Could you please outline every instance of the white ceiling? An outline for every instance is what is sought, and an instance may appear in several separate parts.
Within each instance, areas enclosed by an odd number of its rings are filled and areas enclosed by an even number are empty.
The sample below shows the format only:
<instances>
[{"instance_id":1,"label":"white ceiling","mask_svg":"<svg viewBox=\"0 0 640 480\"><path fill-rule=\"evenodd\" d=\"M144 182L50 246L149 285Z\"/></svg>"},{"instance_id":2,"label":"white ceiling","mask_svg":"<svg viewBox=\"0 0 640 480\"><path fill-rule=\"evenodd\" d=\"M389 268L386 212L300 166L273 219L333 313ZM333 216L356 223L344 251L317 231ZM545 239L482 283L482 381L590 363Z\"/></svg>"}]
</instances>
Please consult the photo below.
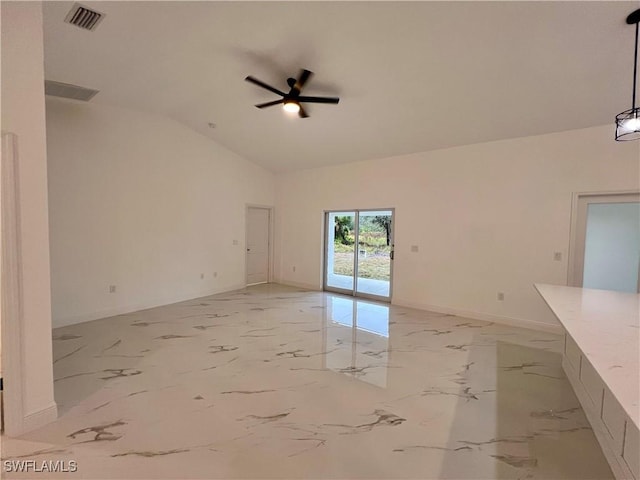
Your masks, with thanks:
<instances>
[{"instance_id":1,"label":"white ceiling","mask_svg":"<svg viewBox=\"0 0 640 480\"><path fill-rule=\"evenodd\" d=\"M93 33L62 22L74 2L45 2L45 78L101 90L91 102L115 105L169 116L247 158L276 172L410 153L466 144L567 130L611 123L616 114L631 107L631 92L634 28L625 24L626 15L640 6L640 2L162 2L82 2L107 16ZM278 97L243 80L249 74L286 91L286 77L296 76L302 67L316 72L303 91L305 95L340 95L340 105L308 105L309 119L292 117L279 107L260 110L252 106Z\"/></svg>"}]
</instances>

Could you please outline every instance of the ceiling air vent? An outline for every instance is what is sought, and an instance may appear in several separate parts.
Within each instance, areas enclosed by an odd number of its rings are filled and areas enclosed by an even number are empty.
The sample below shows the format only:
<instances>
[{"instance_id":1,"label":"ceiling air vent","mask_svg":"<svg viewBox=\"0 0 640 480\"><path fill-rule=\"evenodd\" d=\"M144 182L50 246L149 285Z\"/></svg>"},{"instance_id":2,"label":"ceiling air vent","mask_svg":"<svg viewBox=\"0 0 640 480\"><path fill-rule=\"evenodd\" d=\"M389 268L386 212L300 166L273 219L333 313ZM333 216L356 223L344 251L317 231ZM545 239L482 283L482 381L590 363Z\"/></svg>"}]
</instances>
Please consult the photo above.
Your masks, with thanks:
<instances>
[{"instance_id":1,"label":"ceiling air vent","mask_svg":"<svg viewBox=\"0 0 640 480\"><path fill-rule=\"evenodd\" d=\"M80 4L75 3L70 11L65 18L65 22L76 26L83 29L93 31L104 17L105 15Z\"/></svg>"},{"instance_id":2,"label":"ceiling air vent","mask_svg":"<svg viewBox=\"0 0 640 480\"><path fill-rule=\"evenodd\" d=\"M47 80L45 80L45 94L48 95L84 101L88 101L100 91L74 85Z\"/></svg>"}]
</instances>

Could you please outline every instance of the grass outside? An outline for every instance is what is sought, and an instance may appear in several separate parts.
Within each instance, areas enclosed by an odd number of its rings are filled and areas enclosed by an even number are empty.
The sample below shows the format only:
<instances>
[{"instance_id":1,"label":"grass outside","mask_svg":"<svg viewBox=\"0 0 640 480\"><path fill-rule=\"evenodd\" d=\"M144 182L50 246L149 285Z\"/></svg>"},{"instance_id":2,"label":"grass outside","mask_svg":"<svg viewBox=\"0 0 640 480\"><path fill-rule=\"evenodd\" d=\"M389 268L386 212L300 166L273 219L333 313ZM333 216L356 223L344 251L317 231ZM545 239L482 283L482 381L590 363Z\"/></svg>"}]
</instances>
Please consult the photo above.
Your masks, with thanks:
<instances>
[{"instance_id":1,"label":"grass outside","mask_svg":"<svg viewBox=\"0 0 640 480\"><path fill-rule=\"evenodd\" d=\"M367 251L366 257L361 254L359 257L358 270L359 278L366 278L386 281L390 281L390 247L379 248L370 248L368 247L363 250ZM351 246L347 252L338 252L336 248L334 255L334 264L333 273L342 275L353 276L353 246Z\"/></svg>"}]
</instances>

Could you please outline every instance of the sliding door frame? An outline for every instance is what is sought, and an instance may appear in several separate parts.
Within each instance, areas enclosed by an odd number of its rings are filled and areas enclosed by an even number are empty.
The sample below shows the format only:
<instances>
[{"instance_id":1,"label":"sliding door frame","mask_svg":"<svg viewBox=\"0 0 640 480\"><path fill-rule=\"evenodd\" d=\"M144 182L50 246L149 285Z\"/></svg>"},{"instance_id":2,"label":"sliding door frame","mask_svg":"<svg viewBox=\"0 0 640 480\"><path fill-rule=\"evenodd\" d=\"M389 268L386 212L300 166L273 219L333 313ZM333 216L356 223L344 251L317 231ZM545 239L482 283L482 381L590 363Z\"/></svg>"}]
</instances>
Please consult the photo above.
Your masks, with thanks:
<instances>
[{"instance_id":1,"label":"sliding door frame","mask_svg":"<svg viewBox=\"0 0 640 480\"><path fill-rule=\"evenodd\" d=\"M358 233L358 211L354 209L350 210L324 210L324 232L323 279L323 290L342 294L354 296L356 284L357 265L354 269L353 290L345 289L329 286L327 283L328 276L329 236L331 232L335 232L335 228L333 225L329 225L329 217L331 213L340 214L354 214L354 233L356 240ZM357 245L354 243L354 258L356 258L356 253Z\"/></svg>"},{"instance_id":2,"label":"sliding door frame","mask_svg":"<svg viewBox=\"0 0 640 480\"><path fill-rule=\"evenodd\" d=\"M395 208L368 208L364 209L354 209L324 210L324 233L323 282L323 290L382 302L391 303L393 291L393 280L395 240ZM390 263L389 296L387 297L366 293L358 292L359 234L359 223L360 213L373 212L378 211L390 211L392 219L390 235L390 240L391 252ZM354 214L354 262L353 289L344 289L327 285L328 274L329 234L334 230L332 225L329 225L329 216L331 213L340 214Z\"/></svg>"}]
</instances>

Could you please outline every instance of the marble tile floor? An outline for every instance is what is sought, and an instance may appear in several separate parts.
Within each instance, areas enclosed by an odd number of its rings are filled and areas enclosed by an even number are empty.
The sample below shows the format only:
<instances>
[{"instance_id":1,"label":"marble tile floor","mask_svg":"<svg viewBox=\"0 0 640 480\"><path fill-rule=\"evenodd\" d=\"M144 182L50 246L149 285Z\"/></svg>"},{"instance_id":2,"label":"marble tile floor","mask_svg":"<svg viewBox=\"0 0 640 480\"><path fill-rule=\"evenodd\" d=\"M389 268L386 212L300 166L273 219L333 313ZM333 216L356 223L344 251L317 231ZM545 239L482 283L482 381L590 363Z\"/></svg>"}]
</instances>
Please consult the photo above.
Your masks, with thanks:
<instances>
[{"instance_id":1,"label":"marble tile floor","mask_svg":"<svg viewBox=\"0 0 640 480\"><path fill-rule=\"evenodd\" d=\"M55 392L61 415L56 422L16 439L2 438L2 462L25 460L78 462L76 473L3 473L6 478L170 479L257 478L410 479L607 479L613 476L561 367L561 336L354 299L350 297L295 289L271 284L61 328L53 331Z\"/></svg>"}]
</instances>

